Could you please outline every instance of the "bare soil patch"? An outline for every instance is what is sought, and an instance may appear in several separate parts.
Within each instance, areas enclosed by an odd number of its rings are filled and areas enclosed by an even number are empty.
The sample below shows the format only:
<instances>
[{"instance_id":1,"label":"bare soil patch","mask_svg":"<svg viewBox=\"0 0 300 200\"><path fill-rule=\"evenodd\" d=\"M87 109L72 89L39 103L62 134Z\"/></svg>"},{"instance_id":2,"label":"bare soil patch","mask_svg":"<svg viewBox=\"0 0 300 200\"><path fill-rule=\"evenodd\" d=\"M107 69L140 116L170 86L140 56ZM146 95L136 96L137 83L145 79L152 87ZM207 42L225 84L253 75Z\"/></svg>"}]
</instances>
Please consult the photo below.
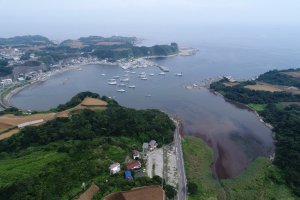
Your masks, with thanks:
<instances>
[{"instance_id":1,"label":"bare soil patch","mask_svg":"<svg viewBox=\"0 0 300 200\"><path fill-rule=\"evenodd\" d=\"M225 85L227 87L232 87L240 84L237 82L227 82L222 84Z\"/></svg>"},{"instance_id":2,"label":"bare soil patch","mask_svg":"<svg viewBox=\"0 0 300 200\"><path fill-rule=\"evenodd\" d=\"M275 92L280 92L284 91L276 86L263 84L257 84L255 85L248 85L244 87L252 90L264 91Z\"/></svg>"},{"instance_id":3,"label":"bare soil patch","mask_svg":"<svg viewBox=\"0 0 300 200\"><path fill-rule=\"evenodd\" d=\"M101 46L108 46L117 45L121 45L125 43L121 42L99 42L97 43L96 44L96 45Z\"/></svg>"},{"instance_id":4,"label":"bare soil patch","mask_svg":"<svg viewBox=\"0 0 300 200\"><path fill-rule=\"evenodd\" d=\"M99 191L99 188L94 182L83 194L82 193L78 199L79 200L92 200L95 194Z\"/></svg>"},{"instance_id":5,"label":"bare soil patch","mask_svg":"<svg viewBox=\"0 0 300 200\"><path fill-rule=\"evenodd\" d=\"M0 140L2 140L11 136L19 132L20 130L18 128L14 128L16 129L13 129L2 134L0 134Z\"/></svg>"},{"instance_id":6,"label":"bare soil patch","mask_svg":"<svg viewBox=\"0 0 300 200\"><path fill-rule=\"evenodd\" d=\"M163 200L164 198L164 193L163 189L159 186L148 186L144 187L138 188L133 188L133 189L128 191L115 193L109 195L104 198L104 200Z\"/></svg>"},{"instance_id":7,"label":"bare soil patch","mask_svg":"<svg viewBox=\"0 0 300 200\"><path fill-rule=\"evenodd\" d=\"M87 97L82 101L81 105L84 106L106 106L108 105L107 102L103 101L102 100L88 97Z\"/></svg>"},{"instance_id":8,"label":"bare soil patch","mask_svg":"<svg viewBox=\"0 0 300 200\"><path fill-rule=\"evenodd\" d=\"M5 123L1 122L0 123L0 132L12 127L12 125L10 124Z\"/></svg>"},{"instance_id":9,"label":"bare soil patch","mask_svg":"<svg viewBox=\"0 0 300 200\"><path fill-rule=\"evenodd\" d=\"M293 72L281 72L284 74L291 76L295 78L300 78L300 71L295 71Z\"/></svg>"},{"instance_id":10,"label":"bare soil patch","mask_svg":"<svg viewBox=\"0 0 300 200\"><path fill-rule=\"evenodd\" d=\"M273 85L268 84L260 82L255 85L248 85L244 87L253 90L275 92L287 92L295 94L300 94L300 89L296 87L289 86Z\"/></svg>"},{"instance_id":11,"label":"bare soil patch","mask_svg":"<svg viewBox=\"0 0 300 200\"><path fill-rule=\"evenodd\" d=\"M0 115L0 120L3 124L4 123L14 126L17 126L19 124L36 120L42 119L46 120L50 120L55 118L55 113L45 113L40 114L36 114L25 116L17 116L10 114L5 115L1 116Z\"/></svg>"},{"instance_id":12,"label":"bare soil patch","mask_svg":"<svg viewBox=\"0 0 300 200\"><path fill-rule=\"evenodd\" d=\"M83 43L81 41L77 40L69 40L65 42L65 46L66 45L72 48L80 48L84 47Z\"/></svg>"},{"instance_id":13,"label":"bare soil patch","mask_svg":"<svg viewBox=\"0 0 300 200\"><path fill-rule=\"evenodd\" d=\"M54 119L58 117L67 117L73 112L75 112L83 109L98 110L102 110L106 109L107 104L108 103L99 99L98 99L87 97L79 105L64 111L56 113L47 113L35 114L23 116L17 116L10 114L0 116L0 131L4 131L7 129L12 128L20 124L27 122L29 122L42 119L45 121L37 124L32 125L34 126L38 126L43 124L50 120ZM19 132L19 129L14 129L1 134L0 140L11 136Z\"/></svg>"}]
</instances>

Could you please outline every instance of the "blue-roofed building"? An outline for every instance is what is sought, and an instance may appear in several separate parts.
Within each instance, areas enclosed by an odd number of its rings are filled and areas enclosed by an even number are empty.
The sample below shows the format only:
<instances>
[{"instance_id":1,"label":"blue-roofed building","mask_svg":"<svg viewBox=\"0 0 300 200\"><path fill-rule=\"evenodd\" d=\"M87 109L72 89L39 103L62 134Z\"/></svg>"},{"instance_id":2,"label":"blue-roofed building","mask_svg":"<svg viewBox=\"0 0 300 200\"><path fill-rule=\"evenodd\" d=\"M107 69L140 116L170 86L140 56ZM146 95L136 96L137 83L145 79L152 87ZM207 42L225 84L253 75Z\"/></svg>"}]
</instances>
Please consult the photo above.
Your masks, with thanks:
<instances>
[{"instance_id":1,"label":"blue-roofed building","mask_svg":"<svg viewBox=\"0 0 300 200\"><path fill-rule=\"evenodd\" d=\"M130 170L126 170L124 174L125 175L125 179L129 181L133 180L132 174Z\"/></svg>"}]
</instances>

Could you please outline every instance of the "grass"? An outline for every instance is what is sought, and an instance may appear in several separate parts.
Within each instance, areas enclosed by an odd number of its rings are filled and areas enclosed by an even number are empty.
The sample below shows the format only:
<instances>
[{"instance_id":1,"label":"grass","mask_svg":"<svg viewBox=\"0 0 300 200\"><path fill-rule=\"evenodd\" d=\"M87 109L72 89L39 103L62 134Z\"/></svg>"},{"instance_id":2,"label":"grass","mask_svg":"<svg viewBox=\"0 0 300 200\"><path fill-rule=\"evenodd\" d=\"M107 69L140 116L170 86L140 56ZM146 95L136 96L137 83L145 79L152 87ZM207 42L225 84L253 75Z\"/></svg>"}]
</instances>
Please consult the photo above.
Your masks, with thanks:
<instances>
[{"instance_id":1,"label":"grass","mask_svg":"<svg viewBox=\"0 0 300 200\"><path fill-rule=\"evenodd\" d=\"M199 192L194 195L189 197L190 200L215 199L217 199L218 195L223 193L219 182L213 178L211 170L211 165L213 162L213 151L200 139L188 136L184 138L182 143L184 160L185 164L186 174L188 180L197 184Z\"/></svg>"},{"instance_id":2,"label":"grass","mask_svg":"<svg viewBox=\"0 0 300 200\"><path fill-rule=\"evenodd\" d=\"M252 103L247 105L252 109L253 109L258 112L260 112L264 110L266 106L266 104L254 104Z\"/></svg>"},{"instance_id":3,"label":"grass","mask_svg":"<svg viewBox=\"0 0 300 200\"><path fill-rule=\"evenodd\" d=\"M10 185L14 183L20 179L22 176L22 179L29 177L38 175L42 170L45 167L51 162L63 159L66 157L66 154L54 152L52 151L47 152L43 151L38 151L40 152L36 152L20 157L0 160L0 188Z\"/></svg>"},{"instance_id":4,"label":"grass","mask_svg":"<svg viewBox=\"0 0 300 200\"><path fill-rule=\"evenodd\" d=\"M213 152L201 139L193 137L187 136L182 143L184 155L187 180L196 183L198 187L198 191L196 194L189 196L189 200L198 200L207 199L211 200L215 199L246 200L258 199L256 200L273 199L292 200L297 198L293 196L291 192L285 184L278 168L274 165L266 158L258 158L253 162L248 167L241 175L233 179L227 180L221 180L219 181L213 178L211 170L211 165L213 161Z\"/></svg>"}]
</instances>

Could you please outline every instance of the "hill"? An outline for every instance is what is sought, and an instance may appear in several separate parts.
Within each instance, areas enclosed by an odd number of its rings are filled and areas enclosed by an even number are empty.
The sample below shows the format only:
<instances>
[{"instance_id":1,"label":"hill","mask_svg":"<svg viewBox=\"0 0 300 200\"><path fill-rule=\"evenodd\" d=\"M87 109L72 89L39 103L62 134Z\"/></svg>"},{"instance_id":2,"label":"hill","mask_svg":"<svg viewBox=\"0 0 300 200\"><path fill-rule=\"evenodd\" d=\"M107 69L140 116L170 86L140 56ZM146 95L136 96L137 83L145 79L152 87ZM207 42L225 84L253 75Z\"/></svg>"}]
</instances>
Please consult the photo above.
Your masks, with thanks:
<instances>
[{"instance_id":1,"label":"hill","mask_svg":"<svg viewBox=\"0 0 300 200\"><path fill-rule=\"evenodd\" d=\"M111 175L108 168L112 163L119 162L122 166L122 170L127 162L125 158L131 155L133 149L142 151L142 143L153 139L157 141L160 145L171 142L173 138L174 125L167 115L157 110L137 110L121 107L116 102L105 97L100 99L107 102L107 108L102 110L94 110L86 109L80 110L66 118L57 118L49 121L43 125L35 127L26 127L16 134L6 139L0 141L0 199L6 200L21 199L73 199L84 190L81 184L90 185L93 181L99 186L100 192L96 195L99 199L112 192L128 190L134 187L149 185L158 185L162 182L157 179L151 179L146 177L136 178L130 182L125 180L122 173ZM82 93L75 96L70 102L65 105L61 105L57 110L63 110L67 109L78 102L88 96L95 98L100 98L98 94L90 93Z\"/></svg>"}]
</instances>

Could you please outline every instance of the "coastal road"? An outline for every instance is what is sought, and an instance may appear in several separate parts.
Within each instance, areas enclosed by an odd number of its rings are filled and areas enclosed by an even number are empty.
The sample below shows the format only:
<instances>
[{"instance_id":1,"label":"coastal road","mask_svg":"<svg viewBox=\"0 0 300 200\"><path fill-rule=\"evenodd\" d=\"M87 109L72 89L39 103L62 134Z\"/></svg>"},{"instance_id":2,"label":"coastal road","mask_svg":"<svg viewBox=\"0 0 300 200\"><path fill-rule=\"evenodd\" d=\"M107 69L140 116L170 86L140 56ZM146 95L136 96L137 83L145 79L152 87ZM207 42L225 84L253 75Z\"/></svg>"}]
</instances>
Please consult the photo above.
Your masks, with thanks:
<instances>
[{"instance_id":1,"label":"coastal road","mask_svg":"<svg viewBox=\"0 0 300 200\"><path fill-rule=\"evenodd\" d=\"M183 156L181 144L181 137L179 131L179 122L175 120L173 120L176 126L176 129L174 135L174 140L176 151L178 175L178 190L177 199L180 200L186 200L187 198L187 189L186 185L187 185L185 173Z\"/></svg>"}]
</instances>

